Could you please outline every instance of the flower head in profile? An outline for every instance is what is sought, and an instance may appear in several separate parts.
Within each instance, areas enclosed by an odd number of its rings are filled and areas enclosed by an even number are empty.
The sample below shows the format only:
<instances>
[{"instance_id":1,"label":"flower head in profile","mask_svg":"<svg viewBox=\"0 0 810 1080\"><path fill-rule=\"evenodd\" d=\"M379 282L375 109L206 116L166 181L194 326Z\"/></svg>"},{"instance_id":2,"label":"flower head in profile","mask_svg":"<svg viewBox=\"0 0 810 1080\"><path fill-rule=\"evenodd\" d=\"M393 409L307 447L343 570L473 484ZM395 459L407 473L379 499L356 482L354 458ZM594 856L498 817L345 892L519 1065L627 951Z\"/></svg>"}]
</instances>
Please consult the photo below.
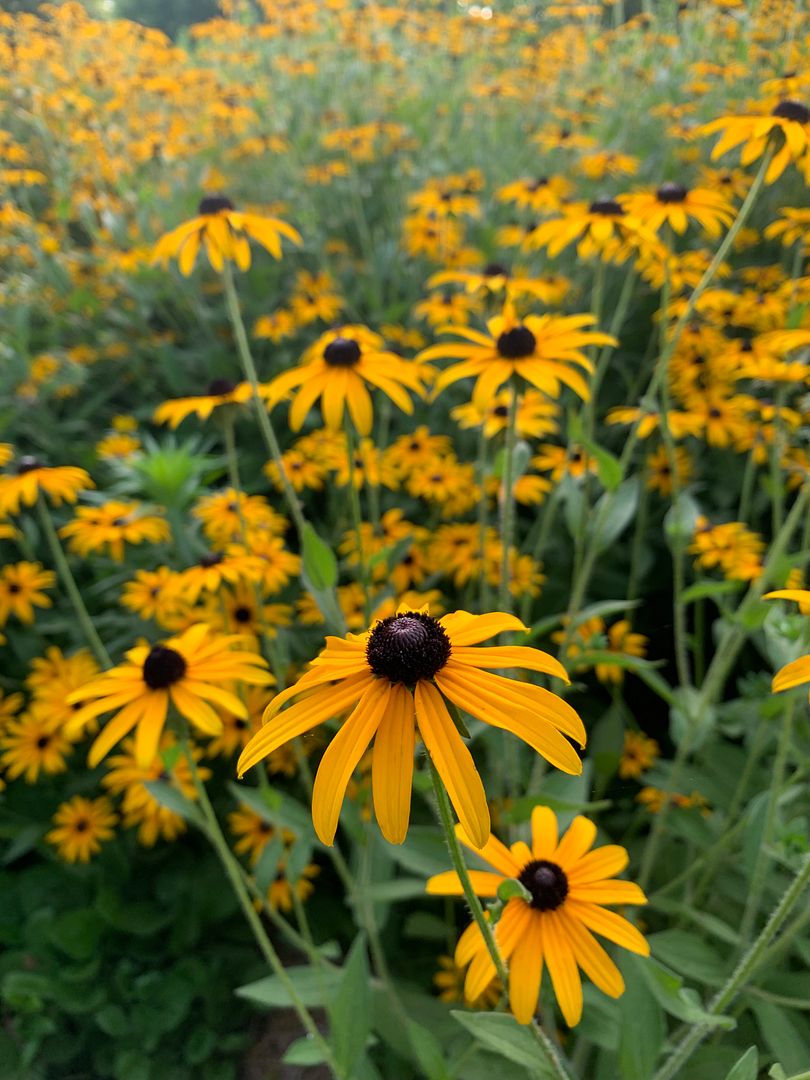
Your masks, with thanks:
<instances>
[{"instance_id":1,"label":"flower head in profile","mask_svg":"<svg viewBox=\"0 0 810 1080\"><path fill-rule=\"evenodd\" d=\"M509 304L502 313L487 322L488 335L466 327L450 326L442 328L442 332L452 333L466 340L433 345L420 354L420 360L451 358L460 360L437 377L433 388L436 393L465 377L474 377L476 381L471 400L480 411L485 411L492 398L512 376L518 376L551 398L559 398L563 386L569 386L582 400L588 400L590 393L587 383L576 367L592 373L592 363L582 351L585 346L618 345L615 337L587 329L596 322L594 315L586 314L562 317L547 315L518 318Z\"/></svg>"},{"instance_id":2,"label":"flower head in profile","mask_svg":"<svg viewBox=\"0 0 810 1080\"><path fill-rule=\"evenodd\" d=\"M212 704L247 720L247 708L234 692L224 687L223 683L242 682L252 685L266 685L273 680L259 654L232 648L242 642L238 636L213 635L206 624L195 624L181 634L155 646L140 645L126 652L126 663L110 669L69 695L68 704L81 704L66 730L71 736L81 731L96 717L108 712L116 712L92 744L88 759L92 768L116 745L136 727L135 754L139 768L149 768L157 755L170 704L193 725L206 735L215 736L221 734L223 723Z\"/></svg>"},{"instance_id":3,"label":"flower head in profile","mask_svg":"<svg viewBox=\"0 0 810 1080\"><path fill-rule=\"evenodd\" d=\"M581 761L569 738L584 746L587 737L581 720L573 708L550 691L528 683L513 681L485 670L513 668L536 671L569 681L563 666L547 653L525 646L472 647L501 632L528 630L516 617L503 613L475 615L460 610L436 620L425 608L415 611L401 605L395 615L376 622L367 633L327 638L327 644L306 674L272 701L265 715L265 726L251 740L238 761L239 776L278 747L320 723L352 710L325 751L315 780L312 807L315 829L322 842L332 845L347 784L373 737L372 786L374 809L383 835L392 843L404 842L409 820L416 729L444 783L460 821L480 847L490 835L490 818L483 784L454 719L455 707L493 726L517 735L554 765L569 773L581 772ZM294 697L301 698L283 713L280 708Z\"/></svg>"},{"instance_id":4,"label":"flower head in profile","mask_svg":"<svg viewBox=\"0 0 810 1080\"><path fill-rule=\"evenodd\" d=\"M278 260L282 255L281 238L285 238L297 244L301 243L301 236L295 228L278 218L237 211L230 199L223 195L209 195L202 199L198 208L198 215L161 237L155 247L152 261L164 265L176 257L181 272L185 277L191 274L199 252L203 247L213 269L221 273L226 261L234 262L241 271L249 269L251 262L249 239L256 241Z\"/></svg>"},{"instance_id":5,"label":"flower head in profile","mask_svg":"<svg viewBox=\"0 0 810 1080\"><path fill-rule=\"evenodd\" d=\"M769 144L774 146L775 152L765 174L765 182L769 184L778 179L791 162L802 162L807 173L809 159L807 153L810 142L810 109L801 102L791 99L779 101L769 115L737 116L721 117L703 126L699 133L706 135L722 132L722 136L711 151L712 161L738 146L742 145L740 163L745 166L761 158Z\"/></svg>"},{"instance_id":6,"label":"flower head in profile","mask_svg":"<svg viewBox=\"0 0 810 1080\"><path fill-rule=\"evenodd\" d=\"M685 233L690 220L696 221L710 238L719 236L723 227L731 226L735 216L734 208L721 193L704 188L689 188L679 183L667 181L653 191L632 193L628 195L620 196L618 200L632 216L657 232L665 225L669 225L676 234L681 235Z\"/></svg>"},{"instance_id":7,"label":"flower head in profile","mask_svg":"<svg viewBox=\"0 0 810 1080\"><path fill-rule=\"evenodd\" d=\"M155 423L166 423L174 430L190 415L195 415L201 420L207 420L215 409L232 404L242 404L251 399L252 391L248 383L236 384L227 379L217 378L210 382L203 393L167 401L161 404L154 412Z\"/></svg>"},{"instance_id":8,"label":"flower head in profile","mask_svg":"<svg viewBox=\"0 0 810 1080\"><path fill-rule=\"evenodd\" d=\"M772 689L775 694L810 682L810 654L800 657L784 665L775 675L772 682ZM795 588L787 588L770 592L764 595L762 599L783 599L798 602L800 612L805 615L810 608L810 590Z\"/></svg>"},{"instance_id":9,"label":"flower head in profile","mask_svg":"<svg viewBox=\"0 0 810 1080\"><path fill-rule=\"evenodd\" d=\"M60 805L53 817L55 827L46 836L47 841L55 846L60 857L68 862L89 862L92 857L100 852L102 842L112 838L117 818L108 799L103 797L93 800L77 795Z\"/></svg>"},{"instance_id":10,"label":"flower head in profile","mask_svg":"<svg viewBox=\"0 0 810 1080\"><path fill-rule=\"evenodd\" d=\"M341 429L346 406L356 431L363 436L370 435L373 418L372 402L367 386L380 389L401 409L409 415L413 412L413 405L407 389L423 395L424 372L413 361L408 361L386 349L384 339L363 325L347 325L323 334L305 351L302 364L280 375L268 384L267 393L269 402L277 403L292 391L296 390L289 412L289 425L294 432L300 430L313 404L320 398L325 426L330 430Z\"/></svg>"},{"instance_id":11,"label":"flower head in profile","mask_svg":"<svg viewBox=\"0 0 810 1080\"><path fill-rule=\"evenodd\" d=\"M17 459L12 471L0 476L0 516L19 513L21 506L33 506L41 491L57 506L67 503L75 503L80 492L94 487L93 481L84 469L71 466L48 467L33 456L24 456Z\"/></svg>"},{"instance_id":12,"label":"flower head in profile","mask_svg":"<svg viewBox=\"0 0 810 1080\"><path fill-rule=\"evenodd\" d=\"M634 883L614 878L628 865L627 850L612 844L591 851L597 827L585 817L576 816L565 834L559 839L557 817L548 807L536 806L531 813L532 847L519 840L508 848L493 836L485 845L475 845L461 826L456 827L460 840L493 869L489 871L469 871L474 891L481 898L495 898L503 881L516 878L524 888L526 896L508 899L493 933L504 963L508 966L510 1007L519 1023L529 1023L536 1011L543 969L547 968L564 1019L571 1028L581 1021L583 1002L580 968L603 992L616 999L625 990L621 974L593 933L640 955L649 955L649 944L630 922L604 906L646 903L644 892ZM467 968L465 996L469 1002L478 998L497 974L479 927L473 922L458 941L455 962ZM449 871L430 877L426 888L431 895L461 896L463 892L457 872Z\"/></svg>"}]
</instances>

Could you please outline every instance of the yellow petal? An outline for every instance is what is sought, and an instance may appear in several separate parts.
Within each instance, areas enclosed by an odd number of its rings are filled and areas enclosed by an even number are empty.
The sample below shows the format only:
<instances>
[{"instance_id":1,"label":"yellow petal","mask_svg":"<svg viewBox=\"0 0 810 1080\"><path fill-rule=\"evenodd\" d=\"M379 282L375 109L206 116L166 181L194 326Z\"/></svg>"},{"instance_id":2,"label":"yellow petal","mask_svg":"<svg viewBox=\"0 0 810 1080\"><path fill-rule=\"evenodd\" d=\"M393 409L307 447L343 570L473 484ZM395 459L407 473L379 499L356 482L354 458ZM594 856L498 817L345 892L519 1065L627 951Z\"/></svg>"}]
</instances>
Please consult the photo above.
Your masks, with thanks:
<instances>
[{"instance_id":1,"label":"yellow petal","mask_svg":"<svg viewBox=\"0 0 810 1080\"><path fill-rule=\"evenodd\" d=\"M520 1024L529 1024L536 1011L543 967L542 917L538 916L528 920L523 937L514 951L509 966L509 996L510 1008Z\"/></svg>"},{"instance_id":2,"label":"yellow petal","mask_svg":"<svg viewBox=\"0 0 810 1080\"><path fill-rule=\"evenodd\" d=\"M430 877L426 885L426 892L431 895L458 896L464 894L458 874L454 871L447 871ZM482 871L468 870L473 890L477 896L486 898L495 897L499 886L504 879L503 875Z\"/></svg>"},{"instance_id":3,"label":"yellow petal","mask_svg":"<svg viewBox=\"0 0 810 1080\"><path fill-rule=\"evenodd\" d=\"M629 858L627 850L618 845L607 845L586 854L567 870L569 882L583 885L592 882L599 881L613 877L622 871L627 865Z\"/></svg>"},{"instance_id":4,"label":"yellow petal","mask_svg":"<svg viewBox=\"0 0 810 1080\"><path fill-rule=\"evenodd\" d=\"M810 680L810 655L805 655L783 666L775 675L772 682L772 692L780 692L802 684Z\"/></svg>"},{"instance_id":5,"label":"yellow petal","mask_svg":"<svg viewBox=\"0 0 810 1080\"><path fill-rule=\"evenodd\" d=\"M454 646L452 653L453 659L470 666L491 669L503 669L522 668L552 675L570 684L570 679L563 665L549 654L537 649L525 646L487 647L465 647Z\"/></svg>"},{"instance_id":6,"label":"yellow petal","mask_svg":"<svg viewBox=\"0 0 810 1080\"><path fill-rule=\"evenodd\" d=\"M316 775L312 796L312 814L315 830L320 840L327 845L332 845L337 828L341 808L349 780L360 759L365 752L381 721L391 695L391 683L381 678L370 685L325 751Z\"/></svg>"},{"instance_id":7,"label":"yellow petal","mask_svg":"<svg viewBox=\"0 0 810 1080\"><path fill-rule=\"evenodd\" d=\"M545 806L535 806L531 817L532 849L534 857L539 860L551 860L556 850L558 842L558 824L556 814L549 808Z\"/></svg>"},{"instance_id":8,"label":"yellow petal","mask_svg":"<svg viewBox=\"0 0 810 1080\"><path fill-rule=\"evenodd\" d=\"M461 647L477 644L492 637L501 632L512 631L528 632L529 629L521 621L511 614L498 612L481 615L477 615L461 610L442 617L439 621L450 637L451 647Z\"/></svg>"},{"instance_id":9,"label":"yellow petal","mask_svg":"<svg viewBox=\"0 0 810 1080\"><path fill-rule=\"evenodd\" d=\"M636 927L623 917L612 911L600 907L593 903L580 901L567 897L565 903L570 915L580 921L590 930L631 951L644 956L649 955L650 949L649 944Z\"/></svg>"},{"instance_id":10,"label":"yellow petal","mask_svg":"<svg viewBox=\"0 0 810 1080\"><path fill-rule=\"evenodd\" d=\"M556 914L572 947L577 964L602 992L615 999L623 993L625 986L621 973L605 950L577 919L569 915L566 905Z\"/></svg>"},{"instance_id":11,"label":"yellow petal","mask_svg":"<svg viewBox=\"0 0 810 1080\"><path fill-rule=\"evenodd\" d=\"M571 945L555 912L544 912L540 921L542 936L543 957L548 968L559 1007L568 1026L573 1027L580 1022L583 1003L581 982L577 965Z\"/></svg>"},{"instance_id":12,"label":"yellow petal","mask_svg":"<svg viewBox=\"0 0 810 1080\"><path fill-rule=\"evenodd\" d=\"M392 687L387 709L376 732L372 761L372 790L375 814L383 835L390 843L399 844L404 841L409 824L415 745L415 719L413 699L405 687L398 684Z\"/></svg>"},{"instance_id":13,"label":"yellow petal","mask_svg":"<svg viewBox=\"0 0 810 1080\"><path fill-rule=\"evenodd\" d=\"M459 841L471 850L484 861L493 867L506 877L517 877L522 867L516 860L510 850L495 836L491 835L483 847L477 848L462 825L456 825L456 833Z\"/></svg>"},{"instance_id":14,"label":"yellow petal","mask_svg":"<svg viewBox=\"0 0 810 1080\"><path fill-rule=\"evenodd\" d=\"M572 869L578 861L591 847L596 837L597 830L595 824L585 817L578 815L574 819L559 844L553 858L564 870Z\"/></svg>"},{"instance_id":15,"label":"yellow petal","mask_svg":"<svg viewBox=\"0 0 810 1080\"><path fill-rule=\"evenodd\" d=\"M476 847L483 847L490 835L490 817L484 788L470 753L457 731L438 690L429 683L418 681L415 691L415 703L418 726L427 750L437 769L460 821Z\"/></svg>"}]
</instances>

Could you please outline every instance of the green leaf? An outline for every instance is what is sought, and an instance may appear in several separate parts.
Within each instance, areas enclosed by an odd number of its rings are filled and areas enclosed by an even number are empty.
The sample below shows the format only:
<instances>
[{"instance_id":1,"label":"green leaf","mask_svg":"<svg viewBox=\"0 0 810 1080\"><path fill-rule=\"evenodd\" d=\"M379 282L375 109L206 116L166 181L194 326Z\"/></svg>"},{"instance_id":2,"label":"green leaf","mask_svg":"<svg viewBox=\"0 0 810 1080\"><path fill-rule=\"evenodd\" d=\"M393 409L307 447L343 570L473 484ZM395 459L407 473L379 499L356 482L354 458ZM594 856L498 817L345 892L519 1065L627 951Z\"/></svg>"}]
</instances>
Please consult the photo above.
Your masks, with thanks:
<instances>
[{"instance_id":1,"label":"green leaf","mask_svg":"<svg viewBox=\"0 0 810 1080\"><path fill-rule=\"evenodd\" d=\"M455 1010L450 1013L482 1046L515 1064L524 1067L534 1080L551 1080L555 1075L551 1067L539 1054L538 1046L526 1027L518 1023L512 1015L500 1013L474 1013Z\"/></svg>"},{"instance_id":2,"label":"green leaf","mask_svg":"<svg viewBox=\"0 0 810 1080\"><path fill-rule=\"evenodd\" d=\"M679 549L691 540L694 534L697 519L702 512L699 504L689 492L681 492L672 508L667 513L664 520L664 530L671 548Z\"/></svg>"},{"instance_id":3,"label":"green leaf","mask_svg":"<svg viewBox=\"0 0 810 1080\"><path fill-rule=\"evenodd\" d=\"M86 960L91 958L97 949L101 930L96 913L88 908L63 913L55 917L48 925L48 938L60 951L77 960Z\"/></svg>"},{"instance_id":4,"label":"green leaf","mask_svg":"<svg viewBox=\"0 0 810 1080\"><path fill-rule=\"evenodd\" d=\"M602 518L602 507L606 505L603 524L599 531L597 546L599 551L604 551L612 545L626 529L635 516L639 498L639 482L636 476L622 482L614 491L607 491L597 502L589 517L586 532L588 536L593 536L595 531L595 523Z\"/></svg>"},{"instance_id":5,"label":"green leaf","mask_svg":"<svg viewBox=\"0 0 810 1080\"><path fill-rule=\"evenodd\" d=\"M407 899L418 896L425 896L425 881L421 878L400 878L389 881L377 883L366 887L363 891L364 896L376 902L387 902Z\"/></svg>"},{"instance_id":6,"label":"green leaf","mask_svg":"<svg viewBox=\"0 0 810 1080\"><path fill-rule=\"evenodd\" d=\"M695 583L682 591L679 598L682 604L687 605L705 598L713 598L717 596L726 595L740 591L744 583L735 581L704 580Z\"/></svg>"},{"instance_id":7,"label":"green leaf","mask_svg":"<svg viewBox=\"0 0 810 1080\"><path fill-rule=\"evenodd\" d=\"M2 855L2 865L9 865L33 849L45 833L45 827L37 824L30 824L21 828Z\"/></svg>"},{"instance_id":8,"label":"green leaf","mask_svg":"<svg viewBox=\"0 0 810 1080\"><path fill-rule=\"evenodd\" d=\"M626 987L619 1003L622 1020L620 1032L619 1056L620 1074L623 1080L650 1080L655 1071L655 1067L665 1038L666 1030L662 1009L655 995L649 993L649 985L644 972L646 961L631 955L624 958L622 966Z\"/></svg>"},{"instance_id":9,"label":"green leaf","mask_svg":"<svg viewBox=\"0 0 810 1080\"><path fill-rule=\"evenodd\" d=\"M315 839L309 810L293 798L275 789L258 789L243 783L232 782L227 785L231 793L236 800L248 806L264 820L278 828L285 828L295 833L297 837L308 837L318 846L323 847Z\"/></svg>"},{"instance_id":10,"label":"green leaf","mask_svg":"<svg viewBox=\"0 0 810 1080\"><path fill-rule=\"evenodd\" d=\"M204 831L205 823L200 809L177 788L165 781L158 780L154 781L145 781L144 785L156 801L162 806L180 816L189 823Z\"/></svg>"},{"instance_id":11,"label":"green leaf","mask_svg":"<svg viewBox=\"0 0 810 1080\"><path fill-rule=\"evenodd\" d=\"M741 1057L727 1074L725 1080L756 1080L758 1072L758 1052L756 1046L751 1046Z\"/></svg>"},{"instance_id":12,"label":"green leaf","mask_svg":"<svg viewBox=\"0 0 810 1080\"><path fill-rule=\"evenodd\" d=\"M287 1049L281 1059L284 1064L307 1067L322 1064L324 1060L322 1050L310 1035L306 1035L294 1041Z\"/></svg>"},{"instance_id":13,"label":"green leaf","mask_svg":"<svg viewBox=\"0 0 810 1080\"><path fill-rule=\"evenodd\" d=\"M309 586L316 591L322 592L332 589L337 582L338 570L337 560L330 546L323 541L311 524L306 523L303 530L302 549L302 557L303 573Z\"/></svg>"},{"instance_id":14,"label":"green leaf","mask_svg":"<svg viewBox=\"0 0 810 1080\"><path fill-rule=\"evenodd\" d=\"M120 1005L109 1003L95 1013L95 1022L102 1032L112 1038L119 1039L127 1036L130 1032L130 1024L126 1013Z\"/></svg>"},{"instance_id":15,"label":"green leaf","mask_svg":"<svg viewBox=\"0 0 810 1080\"><path fill-rule=\"evenodd\" d=\"M447 926L444 920L428 912L414 911L406 917L402 931L403 937L425 941L435 941L445 943L447 938Z\"/></svg>"},{"instance_id":16,"label":"green leaf","mask_svg":"<svg viewBox=\"0 0 810 1080\"><path fill-rule=\"evenodd\" d=\"M733 1018L709 1013L702 1007L694 992L684 988L682 978L674 972L653 958L649 958L640 968L642 976L653 996L666 1012L687 1023L699 1024L725 1030L733 1030L736 1024Z\"/></svg>"},{"instance_id":17,"label":"green leaf","mask_svg":"<svg viewBox=\"0 0 810 1080\"><path fill-rule=\"evenodd\" d=\"M305 966L287 968L286 973L293 985L297 995L306 1007L325 1006L338 986L342 974L340 970L325 969ZM235 992L237 996L269 1008L289 1008L291 1003L286 989L279 976L271 975L237 988Z\"/></svg>"},{"instance_id":18,"label":"green leaf","mask_svg":"<svg viewBox=\"0 0 810 1080\"><path fill-rule=\"evenodd\" d=\"M509 878L502 881L497 888L497 897L501 902L505 904L513 898L519 898L529 903L532 899L531 895L518 879Z\"/></svg>"},{"instance_id":19,"label":"green leaf","mask_svg":"<svg viewBox=\"0 0 810 1080\"><path fill-rule=\"evenodd\" d=\"M284 842L282 834L279 832L269 840L263 849L255 868L254 873L256 884L260 892L264 894L275 879L278 873L280 860L284 852Z\"/></svg>"},{"instance_id":20,"label":"green leaf","mask_svg":"<svg viewBox=\"0 0 810 1080\"><path fill-rule=\"evenodd\" d=\"M789 1074L795 1072L801 1073L806 1070L810 1061L810 1039L807 1035L806 1025L802 1017L767 1001L753 1001L749 1005L755 1016L763 1041L774 1057L778 1057Z\"/></svg>"},{"instance_id":21,"label":"green leaf","mask_svg":"<svg viewBox=\"0 0 810 1080\"><path fill-rule=\"evenodd\" d=\"M355 1067L364 1054L372 1026L370 981L365 938L364 934L359 934L353 944L340 975L340 979L336 994L328 1007L330 1026L330 1040L338 1067L344 1076L355 1075Z\"/></svg>"}]
</instances>

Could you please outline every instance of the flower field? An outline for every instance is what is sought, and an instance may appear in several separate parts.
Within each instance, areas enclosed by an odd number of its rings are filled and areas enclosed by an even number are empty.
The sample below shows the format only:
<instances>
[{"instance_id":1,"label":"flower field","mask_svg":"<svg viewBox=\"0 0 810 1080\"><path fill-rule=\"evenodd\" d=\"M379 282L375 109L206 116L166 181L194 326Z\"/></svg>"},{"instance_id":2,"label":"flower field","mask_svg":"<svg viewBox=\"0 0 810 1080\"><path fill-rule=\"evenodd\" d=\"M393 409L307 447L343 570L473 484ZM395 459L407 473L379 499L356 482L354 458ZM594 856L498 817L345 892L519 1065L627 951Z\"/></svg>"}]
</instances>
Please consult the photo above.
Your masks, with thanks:
<instances>
[{"instance_id":1,"label":"flower field","mask_svg":"<svg viewBox=\"0 0 810 1080\"><path fill-rule=\"evenodd\" d=\"M724 0L501 3L221 0L221 16L167 35L73 2L0 18L0 1080L489 1080L496 1069L518 1080L802 1080L810 1079L810 622L810 208L810 17L799 0Z\"/></svg>"}]
</instances>

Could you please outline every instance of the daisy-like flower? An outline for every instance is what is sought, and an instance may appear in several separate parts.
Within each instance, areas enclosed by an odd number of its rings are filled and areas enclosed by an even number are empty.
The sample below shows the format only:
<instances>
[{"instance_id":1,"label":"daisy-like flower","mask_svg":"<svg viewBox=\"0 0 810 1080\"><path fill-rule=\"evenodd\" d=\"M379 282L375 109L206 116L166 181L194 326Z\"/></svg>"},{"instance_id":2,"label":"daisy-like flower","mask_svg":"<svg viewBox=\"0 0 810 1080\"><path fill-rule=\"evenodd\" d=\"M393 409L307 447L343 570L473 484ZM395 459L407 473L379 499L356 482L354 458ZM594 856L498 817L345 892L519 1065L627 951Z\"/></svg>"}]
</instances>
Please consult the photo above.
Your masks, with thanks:
<instances>
[{"instance_id":1,"label":"daisy-like flower","mask_svg":"<svg viewBox=\"0 0 810 1080\"><path fill-rule=\"evenodd\" d=\"M772 690L776 693L791 689L797 686L810 682L810 654L799 657L783 666L775 675L772 682ZM773 591L764 595L762 599L784 599L798 602L803 615L807 610L810 603L810 590L788 588Z\"/></svg>"},{"instance_id":2,"label":"daisy-like flower","mask_svg":"<svg viewBox=\"0 0 810 1080\"><path fill-rule=\"evenodd\" d=\"M78 507L75 518L60 529L60 536L67 538L70 550L82 556L107 549L109 556L117 562L124 560L125 544L156 543L168 540L171 535L169 526L166 520L155 515L141 514L139 503L111 500L100 506Z\"/></svg>"},{"instance_id":3,"label":"daisy-like flower","mask_svg":"<svg viewBox=\"0 0 810 1080\"><path fill-rule=\"evenodd\" d=\"M273 404L277 403L293 390L297 390L289 411L289 425L294 432L300 430L312 405L320 397L325 425L330 430L341 429L346 405L356 430L360 435L369 436L373 419L372 403L367 384L382 390L397 406L409 415L413 412L413 405L405 387L423 396L424 373L418 365L386 350L383 338L363 325L348 325L322 334L305 353L302 364L278 376L267 386L268 400Z\"/></svg>"},{"instance_id":4,"label":"daisy-like flower","mask_svg":"<svg viewBox=\"0 0 810 1080\"><path fill-rule=\"evenodd\" d=\"M590 203L572 203L565 207L562 215L542 223L526 236L524 243L525 250L547 249L548 255L553 258L573 242L577 241L577 252L582 259L597 254L610 261L623 261L633 254L662 255L663 246L652 230L627 212L618 200L611 198L599 198Z\"/></svg>"},{"instance_id":5,"label":"daisy-like flower","mask_svg":"<svg viewBox=\"0 0 810 1080\"><path fill-rule=\"evenodd\" d=\"M35 784L41 772L54 774L66 771L66 758L73 747L63 731L57 730L47 711L33 706L27 712L7 722L0 743L3 751L0 762L6 770L8 780L23 776L26 783Z\"/></svg>"},{"instance_id":6,"label":"daisy-like flower","mask_svg":"<svg viewBox=\"0 0 810 1080\"><path fill-rule=\"evenodd\" d=\"M23 623L32 624L35 618L34 607L51 607L52 601L42 590L54 586L56 579L55 572L44 569L40 563L23 561L15 564L8 564L0 569L0 626L4 626L12 614Z\"/></svg>"},{"instance_id":7,"label":"daisy-like flower","mask_svg":"<svg viewBox=\"0 0 810 1080\"><path fill-rule=\"evenodd\" d=\"M533 277L519 270L511 270L500 262L487 263L481 270L445 270L432 275L426 284L431 288L442 287L453 283L463 285L467 294L482 293L486 295L502 296L508 304L521 296L533 296L544 304L559 303L569 286L566 280L553 275L541 278Z\"/></svg>"},{"instance_id":8,"label":"daisy-like flower","mask_svg":"<svg viewBox=\"0 0 810 1080\"><path fill-rule=\"evenodd\" d=\"M634 925L603 905L646 903L644 892L634 883L614 878L628 863L627 850L615 844L591 850L596 834L596 825L579 815L560 839L555 813L538 805L531 814L532 848L520 840L508 848L493 836L485 845L476 845L461 826L456 827L459 839L494 870L469 872L477 896L494 899L503 880L518 879L531 899L513 898L507 902L493 932L504 963L508 965L510 1007L519 1023L529 1023L536 1011L543 968L547 967L562 1015L571 1028L581 1020L583 1002L579 968L604 992L615 999L623 993L624 983L619 970L592 933L596 933L637 954L649 955L649 945ZM455 959L460 966L468 966L464 993L468 1001L478 999L497 973L478 926L473 922L459 939ZM429 878L426 891L432 895L459 896L464 894L456 871L448 871Z\"/></svg>"},{"instance_id":9,"label":"daisy-like flower","mask_svg":"<svg viewBox=\"0 0 810 1080\"><path fill-rule=\"evenodd\" d=\"M490 819L484 788L469 751L456 728L448 703L495 727L517 735L555 766L574 774L581 772L580 758L566 736L584 746L587 737L581 719L569 704L546 689L501 677L481 669L523 668L569 681L563 666L549 654L524 646L471 648L501 632L528 630L516 617L501 612L476 616L461 610L435 620L425 608L417 611L401 606L396 615L378 621L367 633L330 638L308 672L271 702L265 715L265 727L253 737L238 761L239 776L284 743L347 710L353 710L324 753L314 784L312 810L315 829L322 842L332 845L345 792L355 767L374 737L372 786L375 814L384 836L392 843L404 842L409 819L416 727L443 781L461 822L480 847L489 837ZM305 695L280 716L278 711L288 701Z\"/></svg>"},{"instance_id":10,"label":"daisy-like flower","mask_svg":"<svg viewBox=\"0 0 810 1080\"><path fill-rule=\"evenodd\" d=\"M222 721L210 703L246 719L248 714L244 703L231 691L222 687L224 682L242 682L252 685L267 685L273 681L264 661L258 654L231 648L242 641L239 636L214 636L206 624L196 624L180 634L150 648L146 645L137 646L126 653L126 663L111 669L69 695L68 703L83 703L66 730L73 735L102 713L115 711L115 715L102 730L90 749L88 761L92 768L137 725L135 752L139 767L148 768L156 757L170 702L178 712L206 735L217 736L222 730Z\"/></svg>"},{"instance_id":11,"label":"daisy-like flower","mask_svg":"<svg viewBox=\"0 0 810 1080\"><path fill-rule=\"evenodd\" d=\"M702 188L688 188L677 182L664 182L653 192L641 192L620 196L618 200L631 215L655 231L659 231L667 223L678 236L685 233L690 219L697 221L709 237L718 237L723 227L731 226L735 216L734 207L718 192Z\"/></svg>"},{"instance_id":12,"label":"daisy-like flower","mask_svg":"<svg viewBox=\"0 0 810 1080\"><path fill-rule=\"evenodd\" d=\"M225 261L234 262L240 270L246 271L251 263L249 239L255 240L275 258L280 259L282 255L281 238L285 238L299 245L302 241L300 234L289 224L278 218L237 211L230 199L222 195L211 195L202 199L198 208L198 215L161 237L155 246L152 261L166 266L172 258L177 258L180 271L185 277L190 275L201 247L203 247L211 265L218 273L223 270Z\"/></svg>"},{"instance_id":13,"label":"daisy-like flower","mask_svg":"<svg viewBox=\"0 0 810 1080\"><path fill-rule=\"evenodd\" d=\"M33 457L26 456L18 459L14 472L0 476L0 516L19 513L21 505L32 506L36 501L40 492L46 494L53 503L58 506L64 503L76 503L79 492L95 487L88 473L83 469L71 466L48 467Z\"/></svg>"},{"instance_id":14,"label":"daisy-like flower","mask_svg":"<svg viewBox=\"0 0 810 1080\"><path fill-rule=\"evenodd\" d=\"M451 358L461 361L441 373L434 382L434 390L437 394L453 383L466 377L476 377L471 403L483 412L501 386L513 376L518 376L551 398L559 398L563 385L570 387L583 401L590 398L589 386L574 364L591 374L594 366L581 350L590 345L617 345L616 339L606 334L586 329L596 322L595 316L588 314L561 317L529 315L519 321L508 306L503 314L490 319L487 324L489 335L467 328L452 326L442 328L443 332L455 334L467 340L443 343L429 347L420 354L419 360Z\"/></svg>"},{"instance_id":15,"label":"daisy-like flower","mask_svg":"<svg viewBox=\"0 0 810 1080\"><path fill-rule=\"evenodd\" d=\"M68 862L89 862L91 857L99 853L103 842L112 838L117 818L108 799L104 797L92 800L77 795L59 806L53 818L55 827L46 836L46 840L57 848L58 856Z\"/></svg>"},{"instance_id":16,"label":"daisy-like flower","mask_svg":"<svg viewBox=\"0 0 810 1080\"><path fill-rule=\"evenodd\" d=\"M800 243L806 246L810 237L810 208L781 207L779 211L780 217L765 228L764 233L765 238L769 239L780 238L783 245L788 247L796 243Z\"/></svg>"},{"instance_id":17,"label":"daisy-like flower","mask_svg":"<svg viewBox=\"0 0 810 1080\"><path fill-rule=\"evenodd\" d=\"M810 109L798 100L786 99L778 103L769 115L730 117L721 117L703 126L699 133L706 135L722 132L722 136L712 150L711 159L715 160L730 150L742 144L740 163L746 166L761 158L771 140L780 143L766 171L764 182L770 184L779 178L789 164L803 158L807 161L807 151L810 144Z\"/></svg>"},{"instance_id":18,"label":"daisy-like flower","mask_svg":"<svg viewBox=\"0 0 810 1080\"><path fill-rule=\"evenodd\" d=\"M216 408L231 404L242 404L251 399L252 391L248 383L236 384L224 378L219 378L212 381L203 394L194 395L165 402L155 410L154 419L156 423L167 423L172 429L176 429L182 421L192 414L203 420L208 419Z\"/></svg>"}]
</instances>

